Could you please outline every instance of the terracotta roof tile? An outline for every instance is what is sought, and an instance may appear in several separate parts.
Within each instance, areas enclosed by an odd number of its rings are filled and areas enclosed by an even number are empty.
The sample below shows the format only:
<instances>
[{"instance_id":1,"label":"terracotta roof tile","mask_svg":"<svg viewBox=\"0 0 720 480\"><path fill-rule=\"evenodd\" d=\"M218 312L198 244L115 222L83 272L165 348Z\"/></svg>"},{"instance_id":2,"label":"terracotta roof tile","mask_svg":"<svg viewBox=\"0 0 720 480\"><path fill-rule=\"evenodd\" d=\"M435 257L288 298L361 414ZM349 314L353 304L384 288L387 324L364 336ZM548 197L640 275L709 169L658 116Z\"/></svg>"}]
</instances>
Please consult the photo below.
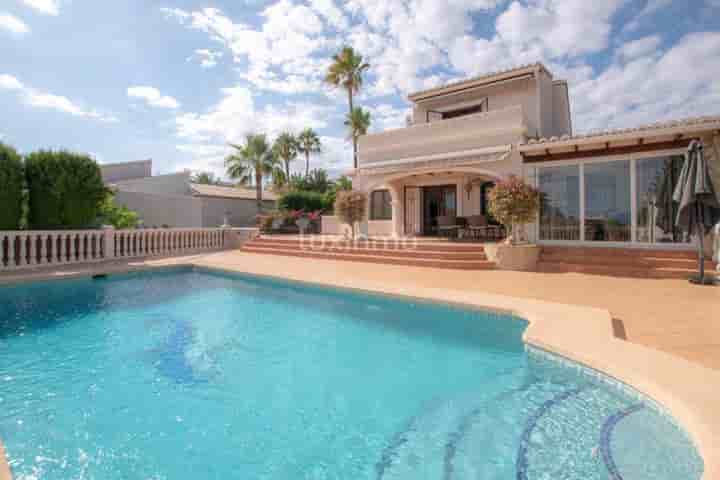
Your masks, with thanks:
<instances>
[{"instance_id":1,"label":"terracotta roof tile","mask_svg":"<svg viewBox=\"0 0 720 480\"><path fill-rule=\"evenodd\" d=\"M572 136L564 135L560 137L554 136L549 138L531 139L523 145L530 145L549 144L583 139L645 132L663 129L690 126L700 126L711 123L720 123L720 116L702 116L670 121L653 123L630 128L613 129L592 131L582 134Z\"/></svg>"}]
</instances>

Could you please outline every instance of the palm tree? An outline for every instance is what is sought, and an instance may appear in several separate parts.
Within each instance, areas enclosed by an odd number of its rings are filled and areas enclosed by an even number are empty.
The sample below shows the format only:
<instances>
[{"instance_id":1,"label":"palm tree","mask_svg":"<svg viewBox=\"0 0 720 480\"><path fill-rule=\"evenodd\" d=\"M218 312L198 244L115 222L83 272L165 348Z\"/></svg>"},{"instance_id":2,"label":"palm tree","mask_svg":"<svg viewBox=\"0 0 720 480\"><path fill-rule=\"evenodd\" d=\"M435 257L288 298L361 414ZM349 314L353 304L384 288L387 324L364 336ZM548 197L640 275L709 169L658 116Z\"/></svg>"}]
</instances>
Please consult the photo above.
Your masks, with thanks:
<instances>
[{"instance_id":1,"label":"palm tree","mask_svg":"<svg viewBox=\"0 0 720 480\"><path fill-rule=\"evenodd\" d=\"M329 68L325 78L325 82L333 86L345 89L348 96L349 113L352 113L354 109L353 102L353 96L360 91L363 83L362 74L369 68L369 64L363 61L363 57L357 53L352 47L344 46L341 51L333 56L333 62ZM353 166L357 169L357 138L353 137Z\"/></svg>"},{"instance_id":2,"label":"palm tree","mask_svg":"<svg viewBox=\"0 0 720 480\"><path fill-rule=\"evenodd\" d=\"M321 142L316 132L311 128L307 128L301 132L297 139L298 143L298 151L306 156L306 171L305 175L309 176L309 158L311 153L319 153L322 151Z\"/></svg>"},{"instance_id":3,"label":"palm tree","mask_svg":"<svg viewBox=\"0 0 720 480\"><path fill-rule=\"evenodd\" d=\"M366 111L360 107L356 107L348 114L344 123L348 129L348 138L351 138L355 143L359 137L366 134L371 122L370 116L370 112Z\"/></svg>"},{"instance_id":4,"label":"palm tree","mask_svg":"<svg viewBox=\"0 0 720 480\"><path fill-rule=\"evenodd\" d=\"M282 166L278 165L273 168L271 175L271 181L273 190L277 192L283 190L288 183L288 177L286 177L286 173Z\"/></svg>"},{"instance_id":5,"label":"palm tree","mask_svg":"<svg viewBox=\"0 0 720 480\"><path fill-rule=\"evenodd\" d=\"M273 150L278 158L283 162L285 169L285 178L290 179L290 163L297 157L298 151L298 141L292 133L284 132L278 136L273 145Z\"/></svg>"},{"instance_id":6,"label":"palm tree","mask_svg":"<svg viewBox=\"0 0 720 480\"><path fill-rule=\"evenodd\" d=\"M243 145L229 144L237 151L225 158L225 165L229 176L234 179L239 179L242 184L247 184L253 175L256 189L256 199L259 210L262 206L263 177L271 174L273 170L277 165L277 159L264 134L248 134Z\"/></svg>"}]
</instances>

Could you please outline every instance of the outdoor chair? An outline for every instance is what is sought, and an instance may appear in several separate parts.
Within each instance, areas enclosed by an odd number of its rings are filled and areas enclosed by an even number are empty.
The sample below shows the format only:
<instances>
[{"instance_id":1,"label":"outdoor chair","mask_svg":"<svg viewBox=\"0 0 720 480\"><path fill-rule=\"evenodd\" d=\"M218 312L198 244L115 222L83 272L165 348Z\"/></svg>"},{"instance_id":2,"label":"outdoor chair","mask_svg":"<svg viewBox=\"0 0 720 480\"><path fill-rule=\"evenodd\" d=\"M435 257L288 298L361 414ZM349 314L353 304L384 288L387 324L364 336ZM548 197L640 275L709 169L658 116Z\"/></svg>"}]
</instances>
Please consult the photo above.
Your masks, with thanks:
<instances>
[{"instance_id":1,"label":"outdoor chair","mask_svg":"<svg viewBox=\"0 0 720 480\"><path fill-rule=\"evenodd\" d=\"M504 236L504 230L502 226L489 224L487 217L483 215L471 215L466 218L467 226L462 229L462 237L478 240L501 240Z\"/></svg>"}]
</instances>

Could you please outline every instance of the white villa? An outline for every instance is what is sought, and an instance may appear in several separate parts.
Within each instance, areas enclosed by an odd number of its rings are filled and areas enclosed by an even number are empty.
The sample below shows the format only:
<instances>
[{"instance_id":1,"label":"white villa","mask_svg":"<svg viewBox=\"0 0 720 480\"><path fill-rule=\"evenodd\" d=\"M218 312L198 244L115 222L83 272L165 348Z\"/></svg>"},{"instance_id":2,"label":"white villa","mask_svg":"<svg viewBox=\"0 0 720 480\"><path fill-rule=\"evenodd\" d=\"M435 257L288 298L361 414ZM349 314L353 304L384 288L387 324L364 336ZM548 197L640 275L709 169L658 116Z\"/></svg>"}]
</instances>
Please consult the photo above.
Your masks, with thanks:
<instances>
[{"instance_id":1,"label":"white villa","mask_svg":"<svg viewBox=\"0 0 720 480\"><path fill-rule=\"evenodd\" d=\"M666 232L656 224L655 211L666 190L673 187L683 161L683 155L691 139L698 138L704 142L716 182L720 186L720 117L705 117L574 136L567 82L558 79L541 63L474 78L412 94L413 114L409 126L360 137L358 167L352 172L354 187L369 193L369 220L360 227L369 236L429 236L438 234L439 228L462 217L493 223L487 214L486 193L496 179L509 174L517 174L546 194L537 222L526 230L530 240L547 245L689 248L688 239L678 232ZM329 223L327 233L337 226Z\"/></svg>"}]
</instances>

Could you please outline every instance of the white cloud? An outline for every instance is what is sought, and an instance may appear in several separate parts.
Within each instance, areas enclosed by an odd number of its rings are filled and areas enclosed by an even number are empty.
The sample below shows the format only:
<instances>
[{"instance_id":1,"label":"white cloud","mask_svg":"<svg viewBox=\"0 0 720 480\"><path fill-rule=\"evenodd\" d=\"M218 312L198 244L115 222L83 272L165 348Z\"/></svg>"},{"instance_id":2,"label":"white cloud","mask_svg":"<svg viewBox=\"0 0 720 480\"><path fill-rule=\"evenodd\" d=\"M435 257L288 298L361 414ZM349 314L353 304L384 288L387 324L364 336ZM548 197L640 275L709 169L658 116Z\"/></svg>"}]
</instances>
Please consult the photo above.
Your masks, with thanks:
<instances>
[{"instance_id":1,"label":"white cloud","mask_svg":"<svg viewBox=\"0 0 720 480\"><path fill-rule=\"evenodd\" d=\"M24 22L18 18L10 14L0 13L0 28L16 34L21 34L28 33L30 30L28 26Z\"/></svg>"},{"instance_id":2,"label":"white cloud","mask_svg":"<svg viewBox=\"0 0 720 480\"><path fill-rule=\"evenodd\" d=\"M60 8L60 4L59 0L21 0L25 5L32 8L41 13L49 15L58 16Z\"/></svg>"},{"instance_id":3,"label":"white cloud","mask_svg":"<svg viewBox=\"0 0 720 480\"><path fill-rule=\"evenodd\" d=\"M658 48L662 41L661 37L658 35L651 35L623 44L618 50L617 54L627 61L646 56L653 56L659 53Z\"/></svg>"},{"instance_id":4,"label":"white cloud","mask_svg":"<svg viewBox=\"0 0 720 480\"><path fill-rule=\"evenodd\" d=\"M308 102L292 101L285 102L282 106L270 105L259 106L249 88L241 86L222 89L223 97L219 102L203 113L185 113L177 115L175 120L177 137L182 140L177 146L178 150L192 155L196 159L186 168L201 169L215 165L214 173L222 174L217 168L222 158L227 153L227 143L241 143L247 133L266 133L271 141L282 131L298 132L307 127L321 130L328 127L330 121L341 126L341 117L334 112L334 107L327 107ZM348 166L350 161L348 146L342 138L323 135L322 139L327 148L312 161L315 166L329 166L339 172L343 167L341 160L347 160Z\"/></svg>"},{"instance_id":5,"label":"white cloud","mask_svg":"<svg viewBox=\"0 0 720 480\"><path fill-rule=\"evenodd\" d=\"M83 108L66 97L40 91L31 87L25 85L15 77L7 74L0 74L0 90L16 91L20 96L24 103L30 106L44 109L48 109L70 114L70 115L95 119L105 122L116 122L119 120L114 116L102 113L96 110L90 110Z\"/></svg>"},{"instance_id":6,"label":"white cloud","mask_svg":"<svg viewBox=\"0 0 720 480\"><path fill-rule=\"evenodd\" d=\"M16 78L10 75L6 74L0 74L0 89L15 90L20 90L24 89L24 85Z\"/></svg>"},{"instance_id":7,"label":"white cloud","mask_svg":"<svg viewBox=\"0 0 720 480\"><path fill-rule=\"evenodd\" d=\"M324 49L339 45L323 33L324 27L320 16L308 6L294 3L289 0L280 0L260 12L263 23L257 28L241 23L235 23L218 9L208 8L190 12L177 9L162 9L168 18L174 19L190 28L204 31L215 41L221 44L230 51L237 63L247 63L243 77L259 88L287 93L315 91L322 78L322 72L318 67L328 62L312 56ZM325 9L324 15L331 15L329 10Z\"/></svg>"},{"instance_id":8,"label":"white cloud","mask_svg":"<svg viewBox=\"0 0 720 480\"><path fill-rule=\"evenodd\" d=\"M720 74L720 32L701 32L686 35L674 46L660 55L639 57L624 64L613 64L595 77L587 76L570 84L572 107L577 126L582 130L611 127L620 127L707 114L716 114L720 109L720 90L712 90Z\"/></svg>"},{"instance_id":9,"label":"white cloud","mask_svg":"<svg viewBox=\"0 0 720 480\"><path fill-rule=\"evenodd\" d=\"M322 129L328 125L327 121L331 114L331 109L313 103L299 102L287 102L281 107L267 105L261 108L257 107L250 89L241 86L222 89L223 98L205 113L183 113L176 117L177 133L179 137L196 141L240 142L247 133L262 132L274 136L284 130L297 131L307 127Z\"/></svg>"},{"instance_id":10,"label":"white cloud","mask_svg":"<svg viewBox=\"0 0 720 480\"><path fill-rule=\"evenodd\" d=\"M338 8L333 0L310 0L310 7L324 17L330 25L339 30L347 29L349 25L348 21L344 13Z\"/></svg>"},{"instance_id":11,"label":"white cloud","mask_svg":"<svg viewBox=\"0 0 720 480\"><path fill-rule=\"evenodd\" d=\"M406 126L406 119L411 113L409 108L399 108L393 105L386 103L367 108L369 109L371 116L371 126L370 131L381 131L391 129L400 128Z\"/></svg>"},{"instance_id":12,"label":"white cloud","mask_svg":"<svg viewBox=\"0 0 720 480\"><path fill-rule=\"evenodd\" d=\"M127 88L127 95L132 98L136 98L144 100L149 105L154 107L175 109L180 107L180 103L174 98L170 96L164 96L157 88L148 86L135 86Z\"/></svg>"},{"instance_id":13,"label":"white cloud","mask_svg":"<svg viewBox=\"0 0 720 480\"><path fill-rule=\"evenodd\" d=\"M198 60L203 68L212 68L216 66L219 59L223 57L223 53L219 51L216 51L208 49L197 49L192 56L186 60L189 61Z\"/></svg>"}]
</instances>

